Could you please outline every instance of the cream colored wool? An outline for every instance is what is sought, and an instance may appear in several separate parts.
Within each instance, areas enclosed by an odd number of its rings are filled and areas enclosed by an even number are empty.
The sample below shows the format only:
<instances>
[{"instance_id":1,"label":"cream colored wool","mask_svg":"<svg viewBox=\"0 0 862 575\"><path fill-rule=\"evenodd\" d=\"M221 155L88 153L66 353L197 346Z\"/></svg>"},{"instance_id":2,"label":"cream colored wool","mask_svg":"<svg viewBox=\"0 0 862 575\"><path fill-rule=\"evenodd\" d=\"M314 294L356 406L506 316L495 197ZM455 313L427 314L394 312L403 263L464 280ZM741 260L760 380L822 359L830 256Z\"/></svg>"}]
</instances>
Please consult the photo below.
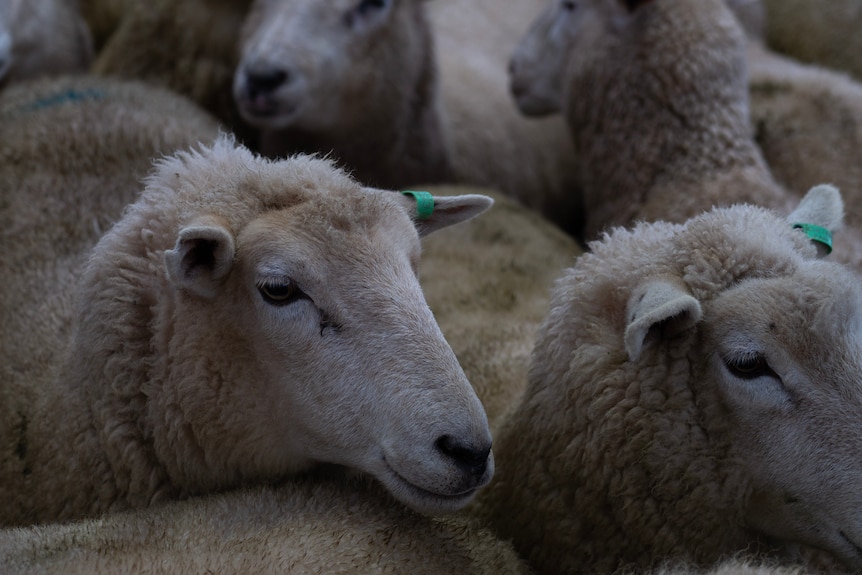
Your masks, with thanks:
<instances>
[{"instance_id":1,"label":"cream colored wool","mask_svg":"<svg viewBox=\"0 0 862 575\"><path fill-rule=\"evenodd\" d=\"M751 119L755 139L776 179L787 189L797 191L826 181L838 186L847 199L846 232L835 237L835 257L862 270L862 236L859 232L862 228L862 164L859 160L862 147L862 84L843 74L817 66L807 65L775 54L755 44L749 47Z\"/></svg>"},{"instance_id":2,"label":"cream colored wool","mask_svg":"<svg viewBox=\"0 0 862 575\"><path fill-rule=\"evenodd\" d=\"M105 13L113 14L114 30L110 33L92 65L92 71L99 75L136 79L168 88L190 98L243 137L254 136L243 131L231 97L231 83L238 56L237 42L241 26L252 0L125 0L122 4L94 5L84 11L96 27Z\"/></svg>"},{"instance_id":3,"label":"cream colored wool","mask_svg":"<svg viewBox=\"0 0 862 575\"><path fill-rule=\"evenodd\" d=\"M428 189L436 195L480 193L493 197L496 203L489 211L466 226L459 226L427 238L423 243L423 253L420 265L420 281L429 304L444 334L485 408L492 430L496 429L510 406L516 404L527 380L527 369L537 330L546 312L554 282L561 272L573 263L582 250L572 238L536 212L525 207L501 192L480 188L435 186Z\"/></svg>"},{"instance_id":4,"label":"cream colored wool","mask_svg":"<svg viewBox=\"0 0 862 575\"><path fill-rule=\"evenodd\" d=\"M494 538L488 530L463 517L430 518L418 515L395 503L377 486L359 479L313 477L284 483L277 487L265 487L190 500L68 524L56 524L0 531L0 570L6 575L132 575L190 575L204 573L231 575L290 573L339 575L376 574L446 575L458 573L477 575L512 575L529 573L509 545Z\"/></svg>"},{"instance_id":5,"label":"cream colored wool","mask_svg":"<svg viewBox=\"0 0 862 575\"><path fill-rule=\"evenodd\" d=\"M796 63L764 50L757 41L746 41L728 10L718 1L701 3L667 0L646 3L626 17L615 2L581 1L569 16L563 8L552 6L537 20L512 58L512 89L524 112L552 113L559 108L559 92L566 89L566 113L575 136L584 173L588 213L588 237L593 237L605 227L643 219L680 220L710 206L746 201L779 208L811 186L823 182L835 183L849 197L848 228L836 240L836 258L862 270L862 217L855 205L862 180L856 172L857 126L862 109L859 87L840 75ZM563 68L562 82L553 82Z\"/></svg>"},{"instance_id":6,"label":"cream colored wool","mask_svg":"<svg viewBox=\"0 0 862 575\"><path fill-rule=\"evenodd\" d=\"M97 190L86 196L61 169L48 184L26 174L3 184L5 197L19 198L4 207L4 245L14 246L3 253L3 318L12 328L2 347L3 465L0 469L0 521L6 525L75 518L290 476L323 461L360 469L381 480L395 497L420 511L440 513L461 508L494 473L485 413L427 307L416 277L420 236L486 210L491 200L478 195L437 199L433 216L412 222L416 201L400 194L365 189L323 160L304 157L269 163L222 137L212 146L159 161L143 192L93 250L81 273L79 248L67 241L65 225L88 227L99 219L84 219L68 207L75 192L84 214L112 214L111 172L86 173L86 157L72 155L72 170ZM12 244L15 232L54 229L58 237ZM52 151L69 128L51 123L41 149ZM104 169L114 147L91 159L94 169ZM149 116L147 126L126 125L122 129L166 127ZM64 286L43 296L33 286ZM78 231L84 244L101 231ZM127 200L143 188L135 184L124 192ZM121 181L134 176L131 163Z\"/></svg>"},{"instance_id":7,"label":"cream colored wool","mask_svg":"<svg viewBox=\"0 0 862 575\"><path fill-rule=\"evenodd\" d=\"M558 282L531 361L529 382L522 400L495 436L497 475L473 509L542 573L610 573L618 569L649 570L670 561L708 568L738 553L769 554L791 563L799 546L824 549L856 571L862 564L858 543L862 538L857 518L862 505L860 484L862 397L858 384L862 371L859 331L862 324L862 283L845 266L817 258L818 247L791 223L805 222L833 229L840 223L841 203L835 188L824 186L813 189L795 212L785 219L760 207L742 205L712 210L683 224L641 223L630 229L617 228L595 243Z\"/></svg>"},{"instance_id":8,"label":"cream colored wool","mask_svg":"<svg viewBox=\"0 0 862 575\"><path fill-rule=\"evenodd\" d=\"M63 341L69 337L75 301L73 286L88 252L140 191L140 181L150 170L153 157L204 141L214 141L219 132L216 121L183 97L139 83L83 77L50 79L10 87L0 95L0 189L2 193L2 249L0 264L4 278L0 299L0 397L0 493L4 502L0 522L9 523L16 514L10 501L23 487L26 475L33 471L25 456L34 447L27 435L33 431L37 399L50 384L46 366L55 365L63 353ZM75 407L61 404L60 415ZM47 502L52 497L38 496Z\"/></svg>"},{"instance_id":9,"label":"cream colored wool","mask_svg":"<svg viewBox=\"0 0 862 575\"><path fill-rule=\"evenodd\" d=\"M90 32L80 13L78 0L3 0L0 4L0 87L40 77L85 72L93 59L93 48Z\"/></svg>"},{"instance_id":10,"label":"cream colored wool","mask_svg":"<svg viewBox=\"0 0 862 575\"><path fill-rule=\"evenodd\" d=\"M852 74L857 80L862 80L862 42L858 33L862 25L862 3L858 0L762 0L767 9L767 45L776 51L801 61Z\"/></svg>"},{"instance_id":11,"label":"cream colored wool","mask_svg":"<svg viewBox=\"0 0 862 575\"><path fill-rule=\"evenodd\" d=\"M588 239L596 239L602 230L640 220L667 220L681 222L709 207L748 201L775 207L787 206L788 196L774 181L750 131L746 69L746 39L731 12L721 0L659 0L641 4L630 13L616 0L589 0L578 7L584 11L583 20L572 44L564 82L564 113L575 141L576 157L582 167Z\"/></svg>"}]
</instances>

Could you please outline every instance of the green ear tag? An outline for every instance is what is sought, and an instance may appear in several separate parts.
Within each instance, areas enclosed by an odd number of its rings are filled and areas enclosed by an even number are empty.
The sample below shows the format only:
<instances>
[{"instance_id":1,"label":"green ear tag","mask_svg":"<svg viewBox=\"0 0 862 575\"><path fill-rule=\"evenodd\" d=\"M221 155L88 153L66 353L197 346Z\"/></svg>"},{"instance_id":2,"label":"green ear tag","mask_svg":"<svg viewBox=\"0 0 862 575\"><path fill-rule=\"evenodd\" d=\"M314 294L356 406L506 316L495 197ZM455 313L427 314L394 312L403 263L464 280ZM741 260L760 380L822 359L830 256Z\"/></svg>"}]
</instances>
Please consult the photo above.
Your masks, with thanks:
<instances>
[{"instance_id":1,"label":"green ear tag","mask_svg":"<svg viewBox=\"0 0 862 575\"><path fill-rule=\"evenodd\" d=\"M832 252L832 232L826 228L812 224L800 223L793 223L793 229L801 229L811 240L822 244L825 246L827 254Z\"/></svg>"},{"instance_id":2,"label":"green ear tag","mask_svg":"<svg viewBox=\"0 0 862 575\"><path fill-rule=\"evenodd\" d=\"M434 210L434 198L429 192L423 191L416 191L406 190L401 192L402 194L412 196L416 200L417 206L417 217L420 219L426 219L430 217Z\"/></svg>"}]
</instances>

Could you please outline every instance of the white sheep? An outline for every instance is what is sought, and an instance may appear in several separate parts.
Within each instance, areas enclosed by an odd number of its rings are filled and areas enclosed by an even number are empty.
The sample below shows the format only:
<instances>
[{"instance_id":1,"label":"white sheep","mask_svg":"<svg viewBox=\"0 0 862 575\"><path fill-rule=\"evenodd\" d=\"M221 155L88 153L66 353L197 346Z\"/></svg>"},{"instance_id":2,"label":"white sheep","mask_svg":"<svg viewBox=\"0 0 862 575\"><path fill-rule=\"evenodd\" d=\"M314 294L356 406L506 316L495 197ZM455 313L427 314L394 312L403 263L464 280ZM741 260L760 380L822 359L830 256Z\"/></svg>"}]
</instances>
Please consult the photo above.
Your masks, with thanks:
<instances>
[{"instance_id":1,"label":"white sheep","mask_svg":"<svg viewBox=\"0 0 862 575\"><path fill-rule=\"evenodd\" d=\"M4 319L13 317L22 330L50 315L61 329L30 350L4 339L2 394L15 402L0 402L6 412L0 441L4 449L0 495L0 517L5 525L71 518L148 505L156 501L280 479L325 461L354 468L378 478L397 499L422 512L441 513L463 507L492 476L491 440L485 413L433 318L418 284L419 236L473 216L489 207L490 199L475 195L436 199L422 198L421 219L411 196L363 188L325 160L305 157L270 163L224 137L211 146L160 160L141 194L93 250L77 282L73 242L46 243L44 229L61 234L71 211L61 171L47 186L38 174L23 183L41 183L41 196L3 182L4 197L27 197L4 206L4 248L16 230L32 230L43 245L21 242L2 254ZM101 196L80 194L75 208L97 214ZM65 286L43 298L33 285ZM21 268L34 269L25 288L13 287L25 275ZM58 215L43 206L64 206Z\"/></svg>"},{"instance_id":2,"label":"white sheep","mask_svg":"<svg viewBox=\"0 0 862 575\"><path fill-rule=\"evenodd\" d=\"M380 488L365 479L317 476L285 482L279 486L240 490L75 522L0 530L0 570L6 575L66 574L92 575L163 574L167 575L277 573L376 574L447 575L459 573L481 575L512 575L529 573L510 545L495 538L487 529L464 517L452 516L433 518L422 516L394 503Z\"/></svg>"},{"instance_id":3,"label":"white sheep","mask_svg":"<svg viewBox=\"0 0 862 575\"><path fill-rule=\"evenodd\" d=\"M382 187L400 187L452 180L449 156L442 132L432 34L425 13L425 0L329 0L295 0L277 3L257 0L252 6L243 27L240 62L234 76L233 94L243 118L261 131L259 149L265 156L278 157L301 151L329 152L361 182Z\"/></svg>"},{"instance_id":4,"label":"white sheep","mask_svg":"<svg viewBox=\"0 0 862 575\"><path fill-rule=\"evenodd\" d=\"M619 2L594 0L556 0L535 23L512 58L512 90L523 110L531 106L552 112L556 101L563 106L576 142L577 156L583 168L588 239L596 236L604 227L657 218L680 221L710 206L745 201L781 208L794 193L826 180L849 192L848 232L837 240L836 257L862 269L862 236L857 229L862 219L853 206L862 180L853 160L862 134L862 93L836 74L813 70L769 54L755 42L748 42L724 3L663 0L635 6L629 15Z\"/></svg>"},{"instance_id":5,"label":"white sheep","mask_svg":"<svg viewBox=\"0 0 862 575\"><path fill-rule=\"evenodd\" d=\"M857 0L830 0L826 2L819 0L762 0L767 10L766 42L769 47L792 58L852 74L858 80L862 80L862 45L858 32L862 22L862 4Z\"/></svg>"},{"instance_id":6,"label":"white sheep","mask_svg":"<svg viewBox=\"0 0 862 575\"><path fill-rule=\"evenodd\" d=\"M600 239L559 279L531 361L529 383L521 401L495 436L496 478L479 496L474 513L486 520L542 573L608 573L620 568L647 569L672 561L707 567L739 553L773 555L787 562L799 547L823 550L855 571L862 567L859 476L862 471L862 391L862 287L857 276L841 264L819 258L815 240L839 225L842 209L839 193L829 185L814 188L786 219L767 209L749 205L715 208L682 224L641 222L632 229L616 228Z\"/></svg>"},{"instance_id":7,"label":"white sheep","mask_svg":"<svg viewBox=\"0 0 862 575\"><path fill-rule=\"evenodd\" d=\"M3 0L0 4L0 85L5 85L43 76L86 71L93 58L93 49L89 30L80 13L77 0Z\"/></svg>"},{"instance_id":8,"label":"white sheep","mask_svg":"<svg viewBox=\"0 0 862 575\"><path fill-rule=\"evenodd\" d=\"M594 239L603 229L641 219L669 219L680 222L714 205L751 201L772 206L784 206L787 194L775 183L752 137L749 119L746 62L747 41L732 13L721 0L667 0L623 3L616 0L558 0L549 7L530 32L535 37L542 26L566 38L562 87L563 110L575 144L575 160L580 164L587 223L585 237Z\"/></svg>"}]
</instances>

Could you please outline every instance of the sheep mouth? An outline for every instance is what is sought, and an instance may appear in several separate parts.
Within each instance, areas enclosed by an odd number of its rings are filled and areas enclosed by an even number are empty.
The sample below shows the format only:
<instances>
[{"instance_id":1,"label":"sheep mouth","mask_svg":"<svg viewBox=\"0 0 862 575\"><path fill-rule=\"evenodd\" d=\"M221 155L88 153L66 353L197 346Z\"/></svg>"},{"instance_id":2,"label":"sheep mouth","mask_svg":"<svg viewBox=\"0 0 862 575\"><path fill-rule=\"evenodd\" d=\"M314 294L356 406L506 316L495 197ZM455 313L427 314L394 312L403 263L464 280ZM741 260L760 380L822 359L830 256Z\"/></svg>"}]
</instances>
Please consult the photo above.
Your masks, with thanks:
<instances>
[{"instance_id":1,"label":"sheep mouth","mask_svg":"<svg viewBox=\"0 0 862 575\"><path fill-rule=\"evenodd\" d=\"M275 99L263 96L258 96L254 98L244 98L239 102L241 112L247 121L261 128L265 128L277 121L278 125L288 123L297 115L299 106L297 105L288 105Z\"/></svg>"},{"instance_id":2,"label":"sheep mouth","mask_svg":"<svg viewBox=\"0 0 862 575\"><path fill-rule=\"evenodd\" d=\"M478 486L454 493L445 493L429 490L410 481L397 472L384 460L385 465L390 479L383 482L394 496L408 506L422 513L435 514L454 512L463 507L472 500L478 490Z\"/></svg>"}]
</instances>

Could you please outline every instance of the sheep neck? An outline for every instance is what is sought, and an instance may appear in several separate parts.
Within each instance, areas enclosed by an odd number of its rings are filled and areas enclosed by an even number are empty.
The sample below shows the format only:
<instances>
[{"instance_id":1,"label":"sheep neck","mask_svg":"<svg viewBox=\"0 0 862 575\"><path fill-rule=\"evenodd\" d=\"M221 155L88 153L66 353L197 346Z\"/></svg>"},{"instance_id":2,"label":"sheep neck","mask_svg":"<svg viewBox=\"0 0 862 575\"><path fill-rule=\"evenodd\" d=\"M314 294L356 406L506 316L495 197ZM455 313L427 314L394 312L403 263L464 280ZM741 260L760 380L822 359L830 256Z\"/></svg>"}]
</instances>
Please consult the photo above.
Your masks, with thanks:
<instances>
[{"instance_id":1,"label":"sheep neck","mask_svg":"<svg viewBox=\"0 0 862 575\"><path fill-rule=\"evenodd\" d=\"M399 188L415 184L440 183L452 180L450 160L444 141L440 107L439 86L432 39L427 24L423 23L426 49L420 66L416 69L411 83L407 74L400 75L396 82L389 83L368 100L374 104L365 107L361 118L327 131L311 131L298 128L262 132L260 147L263 154L272 157L283 156L299 152L311 153L316 152L329 153L358 180L364 184L384 188ZM400 90L391 90L389 84L399 86Z\"/></svg>"},{"instance_id":2,"label":"sheep neck","mask_svg":"<svg viewBox=\"0 0 862 575\"><path fill-rule=\"evenodd\" d=\"M693 186L698 182L737 169L751 168L764 172L764 180L772 179L753 141L749 120L745 39L738 27L712 15L671 14L682 6L682 2L662 11L660 3L629 24L642 27L625 40L608 33L601 46L572 66L566 112L584 174L584 193L587 213L601 214L602 225L626 224L639 216L638 210L657 189L685 181ZM593 237L598 230L595 224L587 234ZM679 39L693 38L689 43Z\"/></svg>"}]
</instances>

